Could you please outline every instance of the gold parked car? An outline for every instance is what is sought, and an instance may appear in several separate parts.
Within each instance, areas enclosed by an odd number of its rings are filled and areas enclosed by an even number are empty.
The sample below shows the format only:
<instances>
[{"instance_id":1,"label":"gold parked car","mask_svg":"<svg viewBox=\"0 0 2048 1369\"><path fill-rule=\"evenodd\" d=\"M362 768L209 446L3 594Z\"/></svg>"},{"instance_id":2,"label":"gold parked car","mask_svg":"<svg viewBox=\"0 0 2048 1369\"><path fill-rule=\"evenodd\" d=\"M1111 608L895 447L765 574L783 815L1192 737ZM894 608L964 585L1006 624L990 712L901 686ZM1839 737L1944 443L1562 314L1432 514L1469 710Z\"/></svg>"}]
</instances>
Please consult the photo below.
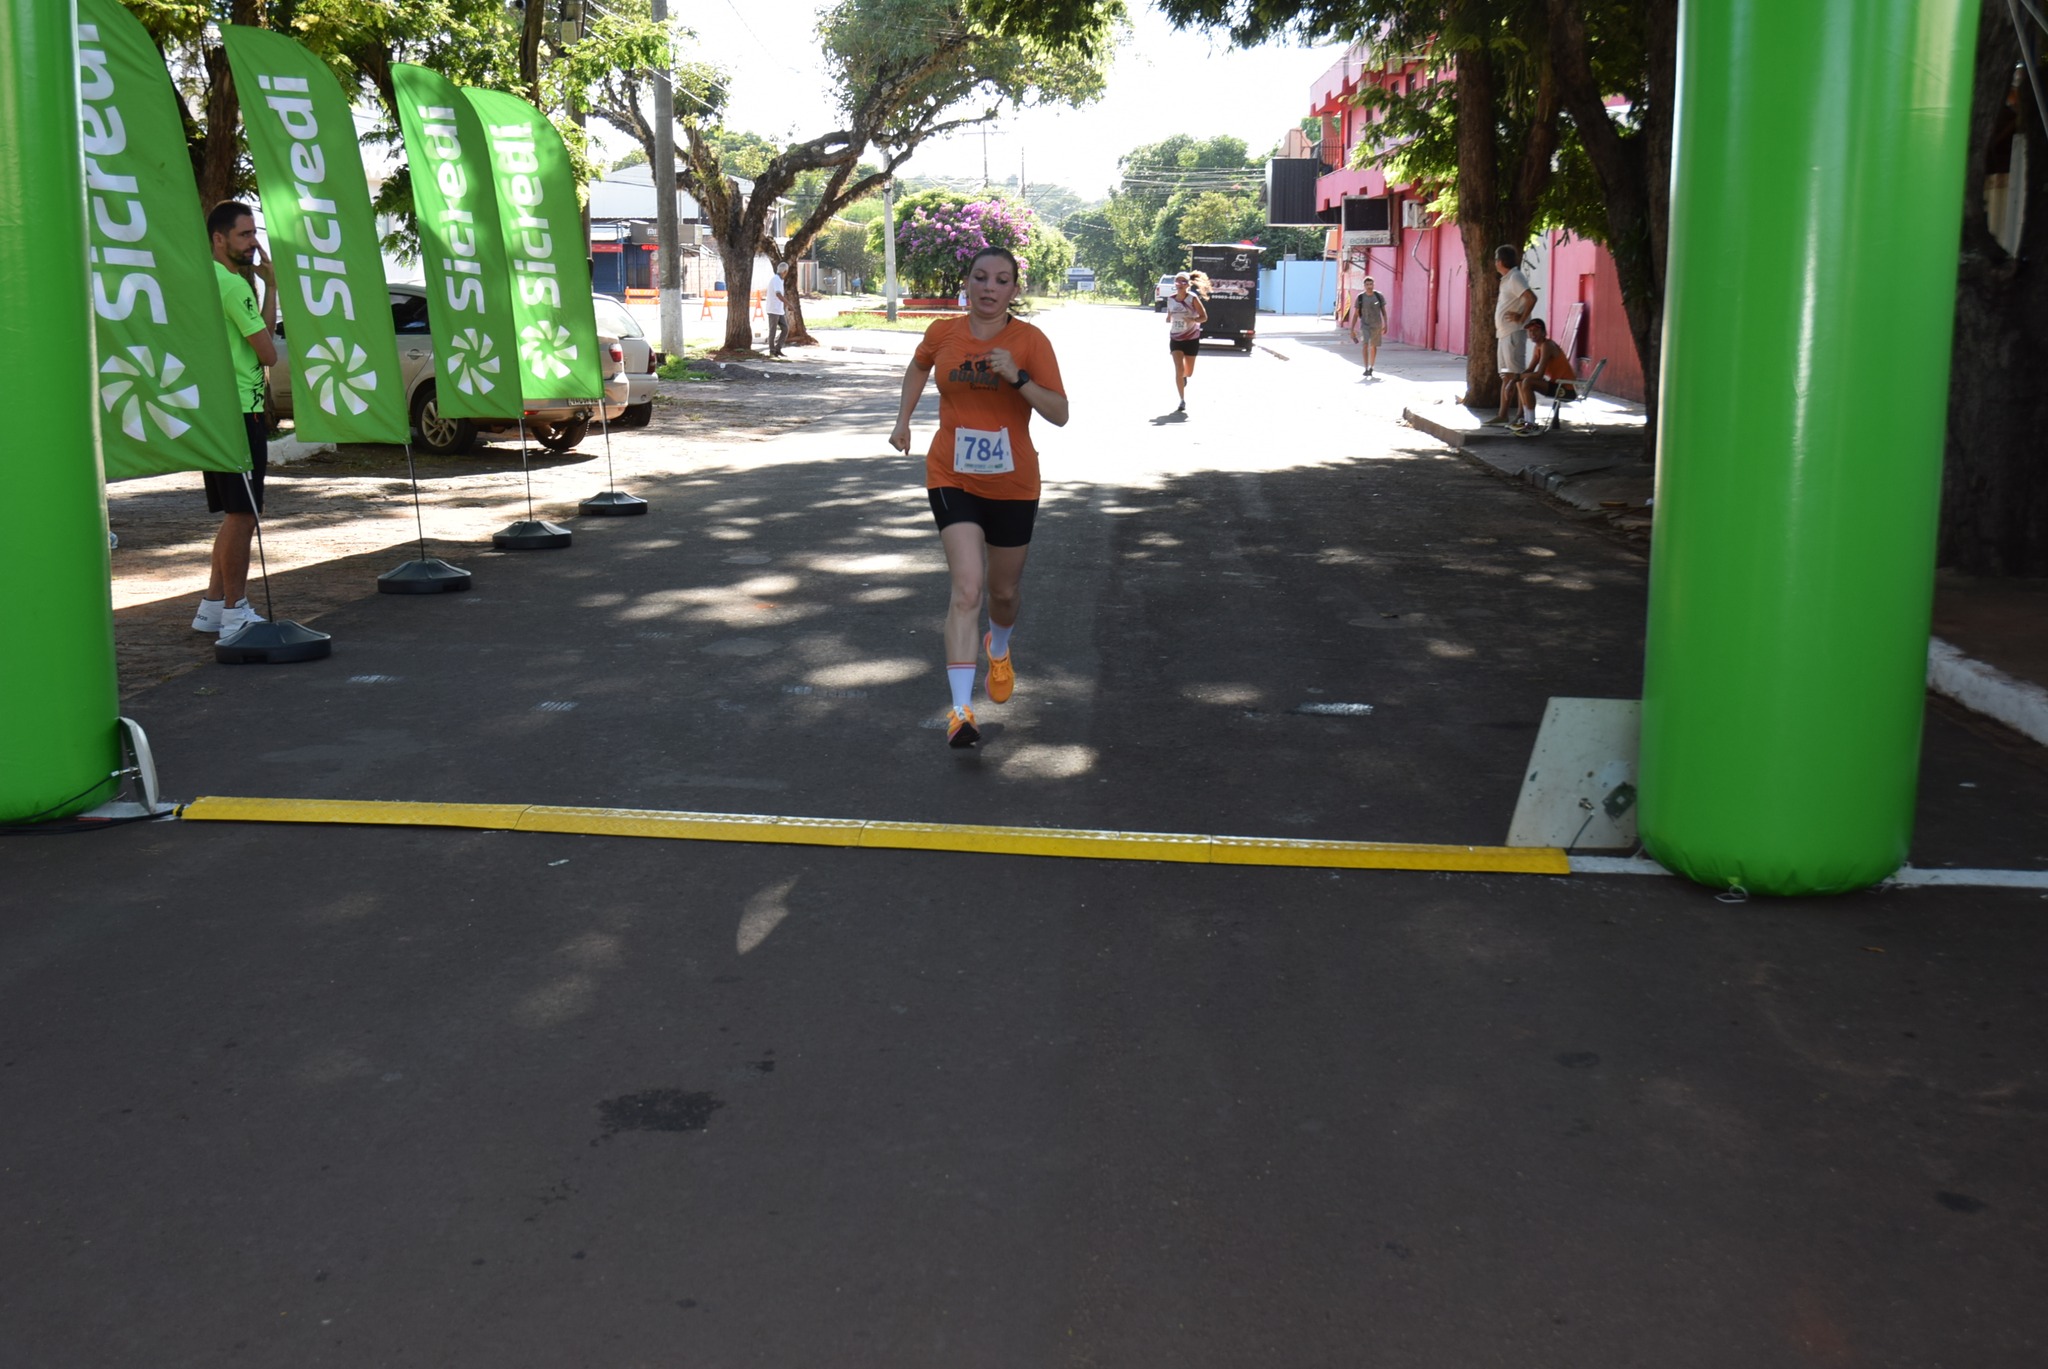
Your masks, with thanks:
<instances>
[{"instance_id":1,"label":"gold parked car","mask_svg":"<svg viewBox=\"0 0 2048 1369\"><path fill-rule=\"evenodd\" d=\"M425 287L416 284L389 283L388 288L413 436L423 450L436 456L470 452L480 433L500 434L517 430L518 420L451 419L440 414L435 395L434 342L430 334ZM599 414L595 406L543 407L525 411L526 430L550 451L569 451L580 443ZM600 360L605 377L602 420L615 425L627 409L631 385L624 371L624 351L619 338L599 333ZM291 358L284 321L276 327L278 362L268 369L269 392L279 417L292 415Z\"/></svg>"}]
</instances>

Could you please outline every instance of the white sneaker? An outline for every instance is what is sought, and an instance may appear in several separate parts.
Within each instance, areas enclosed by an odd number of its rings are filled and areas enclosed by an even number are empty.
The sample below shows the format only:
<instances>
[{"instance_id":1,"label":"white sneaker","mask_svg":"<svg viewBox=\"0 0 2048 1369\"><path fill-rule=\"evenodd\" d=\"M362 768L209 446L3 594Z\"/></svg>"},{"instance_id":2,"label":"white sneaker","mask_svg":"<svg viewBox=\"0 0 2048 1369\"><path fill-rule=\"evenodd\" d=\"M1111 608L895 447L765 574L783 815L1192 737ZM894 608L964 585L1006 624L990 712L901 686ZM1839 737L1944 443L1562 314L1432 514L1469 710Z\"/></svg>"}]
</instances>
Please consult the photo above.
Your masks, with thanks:
<instances>
[{"instance_id":1,"label":"white sneaker","mask_svg":"<svg viewBox=\"0 0 2048 1369\"><path fill-rule=\"evenodd\" d=\"M221 629L223 613L226 607L224 600L210 600L203 597L191 625L193 630L208 633L218 633Z\"/></svg>"},{"instance_id":2,"label":"white sneaker","mask_svg":"<svg viewBox=\"0 0 2048 1369\"><path fill-rule=\"evenodd\" d=\"M223 611L221 615L220 639L224 641L248 626L267 621L252 609L245 598L236 605Z\"/></svg>"}]
</instances>

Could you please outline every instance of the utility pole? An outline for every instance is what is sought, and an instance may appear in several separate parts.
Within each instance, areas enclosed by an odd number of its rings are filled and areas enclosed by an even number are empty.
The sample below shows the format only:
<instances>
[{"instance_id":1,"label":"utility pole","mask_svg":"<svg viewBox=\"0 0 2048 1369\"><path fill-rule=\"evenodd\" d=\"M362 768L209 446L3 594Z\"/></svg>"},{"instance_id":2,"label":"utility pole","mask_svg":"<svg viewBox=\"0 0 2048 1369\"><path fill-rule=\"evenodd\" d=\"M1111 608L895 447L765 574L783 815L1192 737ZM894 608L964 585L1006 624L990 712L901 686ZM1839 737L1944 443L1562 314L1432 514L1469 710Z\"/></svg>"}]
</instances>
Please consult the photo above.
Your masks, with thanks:
<instances>
[{"instance_id":1,"label":"utility pole","mask_svg":"<svg viewBox=\"0 0 2048 1369\"><path fill-rule=\"evenodd\" d=\"M885 185L884 245L886 318L892 323L896 321L899 295L896 264L896 240L894 214L896 191L896 183L893 177Z\"/></svg>"},{"instance_id":2,"label":"utility pole","mask_svg":"<svg viewBox=\"0 0 2048 1369\"><path fill-rule=\"evenodd\" d=\"M685 352L680 291L680 245L677 219L674 132L675 117L674 94L667 63L653 72L655 140L652 177L656 196L659 321L660 350L678 359ZM652 17L657 24L667 25L668 0L651 0ZM672 59L673 42L668 47Z\"/></svg>"},{"instance_id":3,"label":"utility pole","mask_svg":"<svg viewBox=\"0 0 2048 1369\"><path fill-rule=\"evenodd\" d=\"M988 127L985 122L982 127L984 160L983 186L985 190L990 182L988 163Z\"/></svg>"}]
</instances>

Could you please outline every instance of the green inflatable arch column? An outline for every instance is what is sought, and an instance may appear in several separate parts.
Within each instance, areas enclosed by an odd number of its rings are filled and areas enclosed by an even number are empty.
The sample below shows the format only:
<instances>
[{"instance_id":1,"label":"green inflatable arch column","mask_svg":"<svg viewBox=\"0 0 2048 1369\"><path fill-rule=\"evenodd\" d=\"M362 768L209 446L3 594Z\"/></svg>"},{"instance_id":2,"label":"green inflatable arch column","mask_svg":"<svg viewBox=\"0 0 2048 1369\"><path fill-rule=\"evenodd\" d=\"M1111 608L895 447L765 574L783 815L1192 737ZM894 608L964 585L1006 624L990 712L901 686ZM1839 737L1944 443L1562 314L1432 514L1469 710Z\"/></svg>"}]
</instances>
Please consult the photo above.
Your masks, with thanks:
<instances>
[{"instance_id":1,"label":"green inflatable arch column","mask_svg":"<svg viewBox=\"0 0 2048 1369\"><path fill-rule=\"evenodd\" d=\"M1660 438L1640 756L1640 835L1654 858L1701 883L1775 894L1834 893L1882 881L1907 859L1915 803L1975 30L1980 0L1691 0L1682 7Z\"/></svg>"},{"instance_id":2,"label":"green inflatable arch column","mask_svg":"<svg viewBox=\"0 0 2048 1369\"><path fill-rule=\"evenodd\" d=\"M0 822L47 820L71 815L112 797L110 774L119 765L118 712L103 485L97 450L82 153L71 0L0 0L0 234L0 370L16 400L14 437L0 466L0 504L10 515L0 542L0 580L11 598L4 658L0 658Z\"/></svg>"}]
</instances>

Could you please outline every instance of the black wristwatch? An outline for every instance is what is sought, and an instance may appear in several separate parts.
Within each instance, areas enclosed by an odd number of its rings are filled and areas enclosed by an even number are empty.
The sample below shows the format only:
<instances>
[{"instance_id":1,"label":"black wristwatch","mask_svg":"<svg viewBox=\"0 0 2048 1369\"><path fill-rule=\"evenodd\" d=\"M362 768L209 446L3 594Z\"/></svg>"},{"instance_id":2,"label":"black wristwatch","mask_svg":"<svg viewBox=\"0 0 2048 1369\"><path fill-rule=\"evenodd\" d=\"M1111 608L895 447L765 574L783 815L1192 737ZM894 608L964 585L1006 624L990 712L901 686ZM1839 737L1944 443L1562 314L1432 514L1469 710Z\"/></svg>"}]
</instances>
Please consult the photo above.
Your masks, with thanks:
<instances>
[{"instance_id":1,"label":"black wristwatch","mask_svg":"<svg viewBox=\"0 0 2048 1369\"><path fill-rule=\"evenodd\" d=\"M1026 370L1019 368L1016 379L1011 382L1013 386L1020 389L1032 380L1030 373Z\"/></svg>"}]
</instances>

